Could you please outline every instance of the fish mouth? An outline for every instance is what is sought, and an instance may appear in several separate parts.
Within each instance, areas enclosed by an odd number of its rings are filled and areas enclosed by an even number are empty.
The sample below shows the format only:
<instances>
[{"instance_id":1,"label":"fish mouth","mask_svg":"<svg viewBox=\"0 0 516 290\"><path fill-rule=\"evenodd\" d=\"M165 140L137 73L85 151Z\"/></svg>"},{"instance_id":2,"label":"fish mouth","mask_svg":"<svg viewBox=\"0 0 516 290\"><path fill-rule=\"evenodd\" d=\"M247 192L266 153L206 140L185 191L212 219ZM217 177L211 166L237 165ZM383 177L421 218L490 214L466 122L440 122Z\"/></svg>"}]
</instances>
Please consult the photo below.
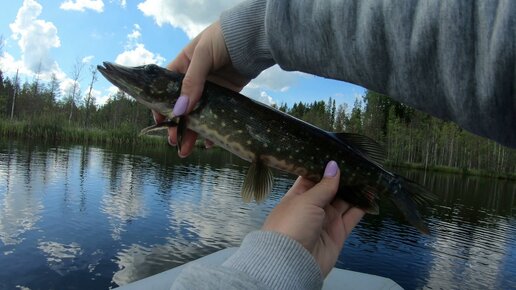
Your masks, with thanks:
<instances>
[{"instance_id":1,"label":"fish mouth","mask_svg":"<svg viewBox=\"0 0 516 290\"><path fill-rule=\"evenodd\" d=\"M139 93L135 91L135 84L140 84L143 80L138 68L133 68L124 66L109 62L103 62L103 66L98 64L97 68L99 71L107 80L127 93L131 95Z\"/></svg>"},{"instance_id":2,"label":"fish mouth","mask_svg":"<svg viewBox=\"0 0 516 290\"><path fill-rule=\"evenodd\" d=\"M110 82L117 87L145 106L166 116L171 115L175 102L179 96L181 75L167 70L154 64L145 65L133 67L129 67L105 61L102 65L98 65L97 68L102 75Z\"/></svg>"}]
</instances>

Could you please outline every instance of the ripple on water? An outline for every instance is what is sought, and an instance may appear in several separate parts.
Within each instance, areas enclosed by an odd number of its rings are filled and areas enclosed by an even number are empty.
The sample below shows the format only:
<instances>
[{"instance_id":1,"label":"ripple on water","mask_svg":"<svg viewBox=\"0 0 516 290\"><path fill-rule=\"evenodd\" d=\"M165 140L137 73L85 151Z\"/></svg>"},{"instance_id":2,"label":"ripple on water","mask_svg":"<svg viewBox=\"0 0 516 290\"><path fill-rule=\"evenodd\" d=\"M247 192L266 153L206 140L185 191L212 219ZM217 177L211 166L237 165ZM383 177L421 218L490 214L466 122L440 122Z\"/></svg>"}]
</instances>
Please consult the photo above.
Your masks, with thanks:
<instances>
[{"instance_id":1,"label":"ripple on water","mask_svg":"<svg viewBox=\"0 0 516 290\"><path fill-rule=\"evenodd\" d=\"M0 147L0 268L0 281L10 281L8 286L23 285L32 289L34 280L40 288L58 288L59 284L79 288L101 289L130 282L184 263L223 248L237 245L247 233L260 227L269 212L292 184L294 178L277 172L272 196L261 204L241 202L240 190L248 165L220 151L201 151L179 161L172 150L154 152L149 147L137 154L129 154L134 148L108 149L83 146L76 146L26 149L22 146ZM338 267L389 277L407 289L516 289L516 258L515 183L483 179L465 179L460 176L428 174L424 177L416 172L409 177L416 180L427 179L432 191L442 194L440 201L424 210L432 235L424 236L405 223L393 207L382 206L380 216L366 216L353 233L339 257Z\"/></svg>"}]
</instances>

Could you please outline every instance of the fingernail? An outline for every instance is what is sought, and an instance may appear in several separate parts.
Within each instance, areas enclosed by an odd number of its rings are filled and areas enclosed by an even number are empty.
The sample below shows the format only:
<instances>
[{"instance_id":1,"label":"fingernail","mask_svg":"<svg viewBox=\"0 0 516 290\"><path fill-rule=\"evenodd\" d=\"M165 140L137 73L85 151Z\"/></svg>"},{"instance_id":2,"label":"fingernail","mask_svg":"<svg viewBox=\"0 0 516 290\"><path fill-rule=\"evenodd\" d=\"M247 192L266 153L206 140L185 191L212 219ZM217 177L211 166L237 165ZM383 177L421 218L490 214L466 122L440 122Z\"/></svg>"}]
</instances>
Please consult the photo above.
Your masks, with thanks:
<instances>
[{"instance_id":1,"label":"fingernail","mask_svg":"<svg viewBox=\"0 0 516 290\"><path fill-rule=\"evenodd\" d=\"M326 166L324 173L324 177L334 177L336 174L338 170L338 166L336 162L334 161L330 161Z\"/></svg>"},{"instance_id":2,"label":"fingernail","mask_svg":"<svg viewBox=\"0 0 516 290\"><path fill-rule=\"evenodd\" d=\"M173 115L175 116L179 116L183 115L186 111L188 107L189 99L188 97L183 95L178 98L175 104L173 111Z\"/></svg>"}]
</instances>

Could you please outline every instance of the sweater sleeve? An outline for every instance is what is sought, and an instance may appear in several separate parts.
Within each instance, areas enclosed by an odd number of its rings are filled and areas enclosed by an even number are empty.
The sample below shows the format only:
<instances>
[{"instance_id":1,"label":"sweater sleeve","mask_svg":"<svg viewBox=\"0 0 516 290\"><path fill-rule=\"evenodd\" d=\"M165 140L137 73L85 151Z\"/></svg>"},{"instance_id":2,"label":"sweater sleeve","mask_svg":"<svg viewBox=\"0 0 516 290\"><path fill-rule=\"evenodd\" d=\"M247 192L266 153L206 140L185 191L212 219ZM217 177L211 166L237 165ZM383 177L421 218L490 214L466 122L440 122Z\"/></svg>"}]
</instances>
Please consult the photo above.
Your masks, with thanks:
<instances>
[{"instance_id":1,"label":"sweater sleeve","mask_svg":"<svg viewBox=\"0 0 516 290\"><path fill-rule=\"evenodd\" d=\"M323 278L320 268L313 257L302 245L288 237L275 232L257 231L249 234L245 237L239 249L221 265L216 267L197 263L186 268L178 277L172 286L172 290L189 289L278 289L318 289L322 288Z\"/></svg>"},{"instance_id":2,"label":"sweater sleeve","mask_svg":"<svg viewBox=\"0 0 516 290\"><path fill-rule=\"evenodd\" d=\"M221 25L231 59L235 67L247 77L255 77L264 69L276 63L285 70L300 71L357 84L374 91L388 95L400 102L445 120L450 120L473 133L490 138L504 145L516 148L516 26L516 1L481 1L459 0L455 1L335 0L250 0L221 14Z\"/></svg>"}]
</instances>

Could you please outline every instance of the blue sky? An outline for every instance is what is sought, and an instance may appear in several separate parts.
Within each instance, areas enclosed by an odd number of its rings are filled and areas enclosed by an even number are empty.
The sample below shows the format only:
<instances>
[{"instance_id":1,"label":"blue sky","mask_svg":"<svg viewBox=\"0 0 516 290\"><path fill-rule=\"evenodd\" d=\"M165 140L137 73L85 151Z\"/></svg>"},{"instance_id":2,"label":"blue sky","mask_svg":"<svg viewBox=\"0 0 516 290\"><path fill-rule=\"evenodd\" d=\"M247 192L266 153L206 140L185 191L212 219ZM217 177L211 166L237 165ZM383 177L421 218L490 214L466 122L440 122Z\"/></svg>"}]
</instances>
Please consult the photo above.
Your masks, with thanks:
<instances>
[{"instance_id":1,"label":"blue sky","mask_svg":"<svg viewBox=\"0 0 516 290\"><path fill-rule=\"evenodd\" d=\"M0 58L0 69L12 77L19 69L22 80L33 81L35 72L40 68L40 78L47 81L53 72L61 82L62 95L66 96L67 92L73 83L71 77L74 64L79 62L84 64L80 81L81 90L83 94L87 92L91 75L88 67L107 61L113 61L127 65L138 65L146 63L156 63L164 66L173 59L192 37L218 18L220 12L237 4L240 0L140 0L136 1L114 0L26 0L22 1L4 1L0 15L0 34L4 39L3 52ZM330 97L335 98L338 103L347 103L351 106L356 98L364 94L362 87L339 81L330 80L294 72L284 72L276 66L265 71L246 88L242 93L266 103L274 102L292 104L297 101L310 102L317 100L326 100ZM104 103L115 88L99 75L99 79L92 88L98 104Z\"/></svg>"}]
</instances>

